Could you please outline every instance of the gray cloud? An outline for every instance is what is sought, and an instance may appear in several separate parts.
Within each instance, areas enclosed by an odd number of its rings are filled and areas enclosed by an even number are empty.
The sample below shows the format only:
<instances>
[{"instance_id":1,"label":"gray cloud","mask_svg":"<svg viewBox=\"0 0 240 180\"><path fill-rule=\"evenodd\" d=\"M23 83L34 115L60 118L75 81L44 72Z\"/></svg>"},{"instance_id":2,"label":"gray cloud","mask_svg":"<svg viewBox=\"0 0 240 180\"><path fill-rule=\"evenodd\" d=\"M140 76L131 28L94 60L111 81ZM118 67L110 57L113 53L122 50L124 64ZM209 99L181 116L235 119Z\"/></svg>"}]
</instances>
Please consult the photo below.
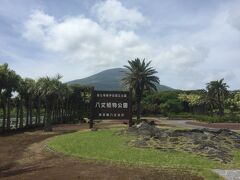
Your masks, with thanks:
<instances>
[{"instance_id":1,"label":"gray cloud","mask_svg":"<svg viewBox=\"0 0 240 180\"><path fill-rule=\"evenodd\" d=\"M234 27L239 30L240 30L240 9L233 9L233 10L229 12L228 22Z\"/></svg>"},{"instance_id":2,"label":"gray cloud","mask_svg":"<svg viewBox=\"0 0 240 180\"><path fill-rule=\"evenodd\" d=\"M126 61L137 57L144 58L151 60L154 66L159 72L160 78L162 83L178 88L203 88L206 82L218 78L225 77L232 88L239 88L239 78L237 75L239 72L240 45L239 20L239 11L235 11L238 7L238 1L227 1L232 3L213 1L212 0L209 7L209 3L197 3L192 7L191 3L181 4L177 0L170 3L166 1L154 1L153 5L147 2L107 0L108 1L91 1L84 11L77 11L76 7L71 7L71 2L64 5L69 5L68 9L74 9L74 13L71 11L65 11L65 6L59 7L61 13L52 8L48 8L48 2L42 3L39 9L37 5L31 5L31 11L26 11L19 20L16 15L13 19L20 22L24 21L24 29L14 23L14 30L21 31L23 37L13 37L19 41L15 49L19 49L15 52L8 48L11 44L5 37L4 32L0 30L0 38L5 40L0 45L8 54L11 59L20 59L11 64L16 70L27 76L32 76L37 77L41 75L42 71L37 68L34 70L24 71L25 65L29 63L37 67L40 66L46 68L50 75L59 72L64 75L64 81L89 75L98 71L113 67L120 67L128 62ZM39 51L44 54L43 61L39 56L33 56ZM25 58L21 53L21 48L25 48L24 50L30 54L24 53ZM19 45L24 44L20 49ZM4 45L7 41L8 46ZM24 15L29 14L27 18Z\"/></svg>"},{"instance_id":3,"label":"gray cloud","mask_svg":"<svg viewBox=\"0 0 240 180\"><path fill-rule=\"evenodd\" d=\"M133 28L144 24L149 23L149 20L139 11L135 8L126 8L120 1L116 0L108 0L104 1L101 1L95 4L92 8L92 12L102 24L107 25L107 27L114 28L121 28L121 29L125 27L129 28Z\"/></svg>"}]
</instances>

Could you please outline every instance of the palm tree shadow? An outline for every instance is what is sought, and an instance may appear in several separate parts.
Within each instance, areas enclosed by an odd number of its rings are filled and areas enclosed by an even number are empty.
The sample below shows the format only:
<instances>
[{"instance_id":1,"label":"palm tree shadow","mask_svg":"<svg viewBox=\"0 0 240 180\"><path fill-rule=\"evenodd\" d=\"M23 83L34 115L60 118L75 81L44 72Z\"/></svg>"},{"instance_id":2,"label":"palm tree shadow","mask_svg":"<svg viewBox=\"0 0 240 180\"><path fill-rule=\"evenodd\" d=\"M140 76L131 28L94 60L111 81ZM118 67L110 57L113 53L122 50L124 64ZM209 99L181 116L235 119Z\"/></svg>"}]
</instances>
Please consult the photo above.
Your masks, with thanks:
<instances>
[{"instance_id":1,"label":"palm tree shadow","mask_svg":"<svg viewBox=\"0 0 240 180\"><path fill-rule=\"evenodd\" d=\"M52 167L54 166L38 167L40 166L31 166L20 168L15 169L11 169L9 168L13 166L5 167L8 168L2 171L0 171L0 178L9 177L25 173L36 171L47 169L51 168Z\"/></svg>"}]
</instances>

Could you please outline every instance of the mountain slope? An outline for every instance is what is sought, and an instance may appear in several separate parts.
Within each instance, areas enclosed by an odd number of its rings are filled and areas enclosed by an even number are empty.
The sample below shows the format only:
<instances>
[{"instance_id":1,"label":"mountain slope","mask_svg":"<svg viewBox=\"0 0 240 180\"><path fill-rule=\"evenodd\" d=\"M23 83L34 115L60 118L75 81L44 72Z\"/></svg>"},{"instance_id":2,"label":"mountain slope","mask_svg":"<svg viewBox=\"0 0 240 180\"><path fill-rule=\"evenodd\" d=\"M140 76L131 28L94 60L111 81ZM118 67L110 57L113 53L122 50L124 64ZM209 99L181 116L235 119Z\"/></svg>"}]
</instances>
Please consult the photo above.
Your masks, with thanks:
<instances>
[{"instance_id":1,"label":"mountain slope","mask_svg":"<svg viewBox=\"0 0 240 180\"><path fill-rule=\"evenodd\" d=\"M113 69L109 69L85 78L81 79L79 79L67 82L67 84L73 84L90 85L95 86L95 89L98 90L122 90L123 88L121 81L122 78L124 73L124 69L120 68L115 68ZM159 91L162 91L173 90L173 89L167 86L163 85L159 85L158 88Z\"/></svg>"}]
</instances>

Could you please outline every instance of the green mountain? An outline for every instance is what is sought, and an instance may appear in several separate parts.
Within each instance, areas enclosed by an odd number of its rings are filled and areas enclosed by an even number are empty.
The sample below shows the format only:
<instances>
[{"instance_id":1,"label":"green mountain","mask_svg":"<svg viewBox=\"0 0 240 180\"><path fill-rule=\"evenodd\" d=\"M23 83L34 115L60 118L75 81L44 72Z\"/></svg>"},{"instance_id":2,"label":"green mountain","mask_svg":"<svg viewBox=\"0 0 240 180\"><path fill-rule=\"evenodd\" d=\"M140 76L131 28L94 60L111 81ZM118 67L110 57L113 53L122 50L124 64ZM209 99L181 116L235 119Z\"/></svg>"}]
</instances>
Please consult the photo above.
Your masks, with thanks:
<instances>
[{"instance_id":1,"label":"green mountain","mask_svg":"<svg viewBox=\"0 0 240 180\"><path fill-rule=\"evenodd\" d=\"M121 81L122 78L124 73L124 69L120 68L116 68L112 69L109 69L85 78L81 79L79 79L67 82L67 84L73 84L90 85L94 86L96 90L122 90L123 88ZM159 91L163 91L174 90L174 89L164 85L159 85L158 88Z\"/></svg>"}]
</instances>

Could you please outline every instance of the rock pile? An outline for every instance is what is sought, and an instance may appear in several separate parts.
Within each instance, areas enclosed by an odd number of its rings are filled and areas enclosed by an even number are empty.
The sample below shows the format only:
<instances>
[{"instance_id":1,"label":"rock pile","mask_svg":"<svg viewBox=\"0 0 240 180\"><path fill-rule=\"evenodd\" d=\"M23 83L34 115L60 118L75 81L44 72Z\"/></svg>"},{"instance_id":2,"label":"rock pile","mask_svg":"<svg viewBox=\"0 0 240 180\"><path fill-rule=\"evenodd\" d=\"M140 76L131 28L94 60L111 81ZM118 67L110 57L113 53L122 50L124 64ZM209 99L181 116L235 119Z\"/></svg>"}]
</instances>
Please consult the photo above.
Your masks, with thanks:
<instances>
[{"instance_id":1,"label":"rock pile","mask_svg":"<svg viewBox=\"0 0 240 180\"><path fill-rule=\"evenodd\" d=\"M152 147L158 149L168 151L166 150L181 151L190 152L196 154L215 160L225 163L231 162L233 158L233 153L232 155L234 149L240 149L240 134L227 129L216 129L218 130L210 129L191 129L181 130L161 129L149 124L145 122L143 122L128 129L125 133L138 135L138 138L128 143L137 147L145 148Z\"/></svg>"}]
</instances>

